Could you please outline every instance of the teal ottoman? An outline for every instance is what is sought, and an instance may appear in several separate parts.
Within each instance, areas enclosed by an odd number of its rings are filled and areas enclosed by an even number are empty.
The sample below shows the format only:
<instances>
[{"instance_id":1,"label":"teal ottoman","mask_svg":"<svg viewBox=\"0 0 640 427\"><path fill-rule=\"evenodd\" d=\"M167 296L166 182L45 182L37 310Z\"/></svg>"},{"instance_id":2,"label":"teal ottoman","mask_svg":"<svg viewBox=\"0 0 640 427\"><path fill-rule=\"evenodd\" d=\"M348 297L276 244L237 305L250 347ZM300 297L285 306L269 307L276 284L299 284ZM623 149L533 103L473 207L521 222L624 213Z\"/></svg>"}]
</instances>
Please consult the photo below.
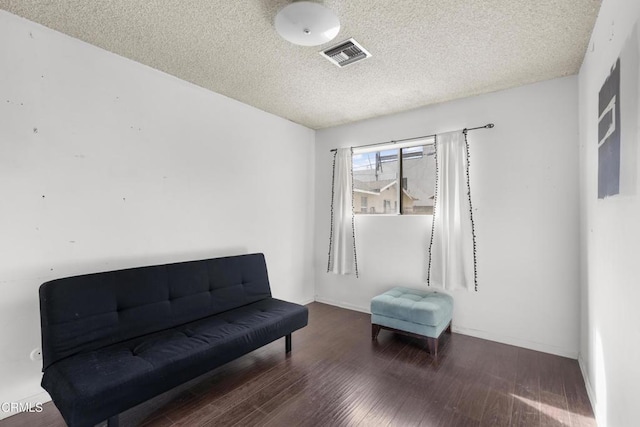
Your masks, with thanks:
<instances>
[{"instance_id":1,"label":"teal ottoman","mask_svg":"<svg viewBox=\"0 0 640 427\"><path fill-rule=\"evenodd\" d=\"M429 350L435 362L437 361L438 340L444 331L451 333L451 326L453 307L453 300L451 296L439 292L418 290L401 287L397 287L373 298L371 304L372 340L376 340L381 328L390 330L399 333L420 338L426 338Z\"/></svg>"}]
</instances>

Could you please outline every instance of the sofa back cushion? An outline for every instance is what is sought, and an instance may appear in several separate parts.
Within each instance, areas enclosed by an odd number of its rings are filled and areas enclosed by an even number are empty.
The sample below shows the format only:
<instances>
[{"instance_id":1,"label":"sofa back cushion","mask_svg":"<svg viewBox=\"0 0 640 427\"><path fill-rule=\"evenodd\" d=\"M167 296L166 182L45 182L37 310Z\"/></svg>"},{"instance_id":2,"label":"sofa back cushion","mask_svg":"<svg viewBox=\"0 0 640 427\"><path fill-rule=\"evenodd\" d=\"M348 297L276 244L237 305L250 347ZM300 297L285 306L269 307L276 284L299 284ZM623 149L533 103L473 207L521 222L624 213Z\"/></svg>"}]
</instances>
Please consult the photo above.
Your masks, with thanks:
<instances>
[{"instance_id":1,"label":"sofa back cushion","mask_svg":"<svg viewBox=\"0 0 640 427\"><path fill-rule=\"evenodd\" d=\"M63 278L44 283L39 289L42 335L43 369L59 360L80 352L90 351L133 338L173 327L252 303L271 296L264 254L245 255L143 267Z\"/></svg>"}]
</instances>

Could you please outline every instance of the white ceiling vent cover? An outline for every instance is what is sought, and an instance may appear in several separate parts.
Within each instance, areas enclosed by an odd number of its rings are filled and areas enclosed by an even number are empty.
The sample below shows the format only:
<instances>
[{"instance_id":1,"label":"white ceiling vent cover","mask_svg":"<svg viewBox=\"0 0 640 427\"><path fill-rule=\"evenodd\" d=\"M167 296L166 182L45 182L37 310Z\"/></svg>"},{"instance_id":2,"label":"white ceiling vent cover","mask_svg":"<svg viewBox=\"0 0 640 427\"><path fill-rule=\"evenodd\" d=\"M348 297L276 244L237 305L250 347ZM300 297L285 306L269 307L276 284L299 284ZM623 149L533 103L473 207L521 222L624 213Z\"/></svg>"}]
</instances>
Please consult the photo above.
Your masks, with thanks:
<instances>
[{"instance_id":1,"label":"white ceiling vent cover","mask_svg":"<svg viewBox=\"0 0 640 427\"><path fill-rule=\"evenodd\" d=\"M371 56L371 54L352 38L351 38L327 49L319 53L340 68L367 58Z\"/></svg>"}]
</instances>

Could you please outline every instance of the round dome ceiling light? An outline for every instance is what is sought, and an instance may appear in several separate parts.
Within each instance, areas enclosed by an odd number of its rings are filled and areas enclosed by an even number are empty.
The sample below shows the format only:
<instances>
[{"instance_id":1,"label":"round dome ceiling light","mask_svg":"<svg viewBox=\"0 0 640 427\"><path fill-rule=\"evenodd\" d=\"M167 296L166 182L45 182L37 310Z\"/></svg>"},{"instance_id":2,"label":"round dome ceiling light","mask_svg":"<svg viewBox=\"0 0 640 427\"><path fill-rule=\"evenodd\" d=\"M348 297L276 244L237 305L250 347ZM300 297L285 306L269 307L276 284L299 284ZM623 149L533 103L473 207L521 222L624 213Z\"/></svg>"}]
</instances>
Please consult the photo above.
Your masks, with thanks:
<instances>
[{"instance_id":1,"label":"round dome ceiling light","mask_svg":"<svg viewBox=\"0 0 640 427\"><path fill-rule=\"evenodd\" d=\"M340 29L340 23L338 17L330 10L318 3L307 1L298 1L288 5L279 11L275 18L275 27L280 36L286 40L294 44L304 46L316 46L331 41L338 33Z\"/></svg>"}]
</instances>

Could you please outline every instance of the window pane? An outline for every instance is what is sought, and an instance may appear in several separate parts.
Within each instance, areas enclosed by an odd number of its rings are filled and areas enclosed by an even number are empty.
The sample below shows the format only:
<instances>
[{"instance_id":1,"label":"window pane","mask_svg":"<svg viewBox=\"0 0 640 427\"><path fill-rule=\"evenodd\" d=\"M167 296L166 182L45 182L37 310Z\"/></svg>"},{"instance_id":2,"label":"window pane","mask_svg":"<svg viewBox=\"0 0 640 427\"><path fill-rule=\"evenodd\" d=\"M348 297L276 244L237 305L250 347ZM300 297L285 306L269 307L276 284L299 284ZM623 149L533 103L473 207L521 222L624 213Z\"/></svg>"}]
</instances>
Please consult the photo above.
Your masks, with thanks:
<instances>
[{"instance_id":1,"label":"window pane","mask_svg":"<svg viewBox=\"0 0 640 427\"><path fill-rule=\"evenodd\" d=\"M435 188L435 151L433 145L425 145L421 146L411 147L402 149L403 170L402 183L403 210L401 214L433 214L433 207Z\"/></svg>"},{"instance_id":2,"label":"window pane","mask_svg":"<svg viewBox=\"0 0 640 427\"><path fill-rule=\"evenodd\" d=\"M353 156L354 202L354 213L359 214L398 214L398 189L397 185L398 175L398 150L383 150L383 151L355 154Z\"/></svg>"}]
</instances>

